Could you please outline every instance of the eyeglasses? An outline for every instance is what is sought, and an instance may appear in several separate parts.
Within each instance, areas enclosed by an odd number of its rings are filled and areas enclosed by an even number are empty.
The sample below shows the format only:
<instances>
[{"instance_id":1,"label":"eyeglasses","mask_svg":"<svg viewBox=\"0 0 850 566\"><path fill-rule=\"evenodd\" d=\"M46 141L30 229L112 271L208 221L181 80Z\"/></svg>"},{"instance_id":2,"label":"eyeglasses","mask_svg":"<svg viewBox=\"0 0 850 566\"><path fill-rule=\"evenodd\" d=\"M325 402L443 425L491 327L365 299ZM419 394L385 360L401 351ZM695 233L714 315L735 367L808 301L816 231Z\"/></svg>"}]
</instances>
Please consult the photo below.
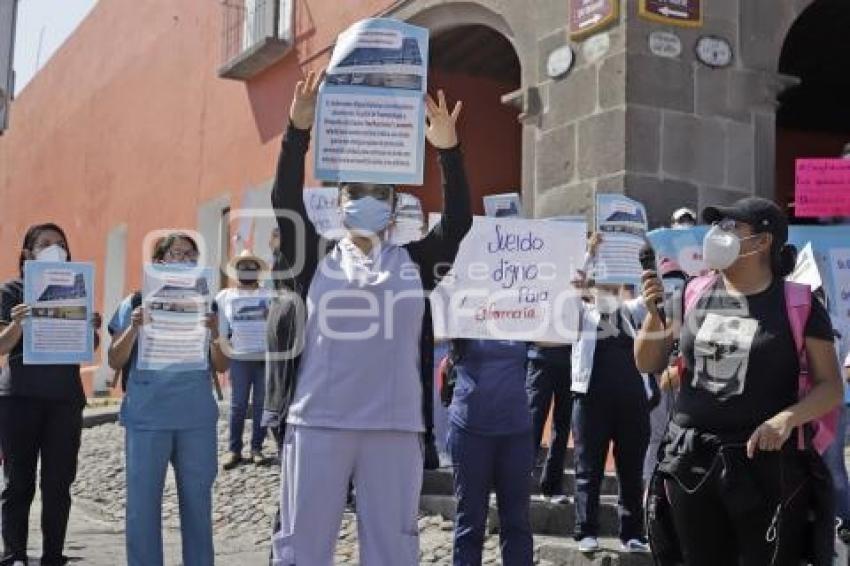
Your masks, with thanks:
<instances>
[{"instance_id":1,"label":"eyeglasses","mask_svg":"<svg viewBox=\"0 0 850 566\"><path fill-rule=\"evenodd\" d=\"M165 254L165 258L177 261L194 261L198 259L198 252L191 250L180 250L170 249Z\"/></svg>"},{"instance_id":2,"label":"eyeglasses","mask_svg":"<svg viewBox=\"0 0 850 566\"><path fill-rule=\"evenodd\" d=\"M343 192L346 197L351 200L357 200L367 196L371 196L379 200L391 200L392 194L392 187L385 185L357 185L353 184L343 186Z\"/></svg>"},{"instance_id":3,"label":"eyeglasses","mask_svg":"<svg viewBox=\"0 0 850 566\"><path fill-rule=\"evenodd\" d=\"M726 218L716 221L712 222L712 226L717 226L721 230L725 232L733 232L744 224L734 219Z\"/></svg>"}]
</instances>

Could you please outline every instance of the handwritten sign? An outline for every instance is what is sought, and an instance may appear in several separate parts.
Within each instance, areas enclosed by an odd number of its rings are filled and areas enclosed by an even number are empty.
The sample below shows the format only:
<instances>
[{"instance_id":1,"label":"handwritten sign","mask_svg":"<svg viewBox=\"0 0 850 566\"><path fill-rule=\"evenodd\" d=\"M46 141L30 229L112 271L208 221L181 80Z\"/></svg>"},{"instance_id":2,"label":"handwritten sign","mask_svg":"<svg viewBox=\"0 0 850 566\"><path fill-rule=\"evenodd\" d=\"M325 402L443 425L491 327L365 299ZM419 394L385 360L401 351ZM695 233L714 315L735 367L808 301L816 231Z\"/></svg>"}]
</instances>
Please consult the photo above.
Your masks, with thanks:
<instances>
[{"instance_id":1,"label":"handwritten sign","mask_svg":"<svg viewBox=\"0 0 850 566\"><path fill-rule=\"evenodd\" d=\"M320 235L330 239L339 238L342 228L342 219L339 207L339 187L320 187L303 191L303 198L308 217Z\"/></svg>"},{"instance_id":2,"label":"handwritten sign","mask_svg":"<svg viewBox=\"0 0 850 566\"><path fill-rule=\"evenodd\" d=\"M795 204L795 215L799 217L850 216L850 160L840 159L798 159L796 163Z\"/></svg>"},{"instance_id":3,"label":"handwritten sign","mask_svg":"<svg viewBox=\"0 0 850 566\"><path fill-rule=\"evenodd\" d=\"M639 9L640 16L650 20L666 24L687 27L701 27L703 22L702 0L640 0Z\"/></svg>"},{"instance_id":4,"label":"handwritten sign","mask_svg":"<svg viewBox=\"0 0 850 566\"><path fill-rule=\"evenodd\" d=\"M580 39L598 31L617 21L619 0L573 0L571 4L570 21L570 39Z\"/></svg>"},{"instance_id":5,"label":"handwritten sign","mask_svg":"<svg viewBox=\"0 0 850 566\"><path fill-rule=\"evenodd\" d=\"M586 242L586 222L557 222L511 218L476 217L470 231L463 241L453 268L431 296L436 336L446 338L504 339L566 343L574 340L577 327L579 299L569 283L584 257Z\"/></svg>"}]
</instances>

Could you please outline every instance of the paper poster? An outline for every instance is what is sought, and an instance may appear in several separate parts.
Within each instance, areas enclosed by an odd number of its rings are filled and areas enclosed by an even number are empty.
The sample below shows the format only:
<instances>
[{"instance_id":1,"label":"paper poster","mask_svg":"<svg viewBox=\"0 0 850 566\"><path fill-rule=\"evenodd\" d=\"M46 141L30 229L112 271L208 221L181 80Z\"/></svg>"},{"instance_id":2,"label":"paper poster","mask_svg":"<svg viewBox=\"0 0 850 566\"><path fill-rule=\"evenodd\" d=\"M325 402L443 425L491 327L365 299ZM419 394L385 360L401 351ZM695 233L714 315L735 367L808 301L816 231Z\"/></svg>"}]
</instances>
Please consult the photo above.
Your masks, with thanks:
<instances>
[{"instance_id":1,"label":"paper poster","mask_svg":"<svg viewBox=\"0 0 850 566\"><path fill-rule=\"evenodd\" d=\"M413 241L418 241L423 237L424 215L420 199L415 196L408 193L396 192L395 216L393 224L390 231L390 238L391 242L397 245L403 245Z\"/></svg>"},{"instance_id":2,"label":"paper poster","mask_svg":"<svg viewBox=\"0 0 850 566\"><path fill-rule=\"evenodd\" d=\"M560 215L546 218L544 219L548 221L567 222L571 222L573 223L577 222L586 224L586 219L585 215Z\"/></svg>"},{"instance_id":3,"label":"paper poster","mask_svg":"<svg viewBox=\"0 0 850 566\"><path fill-rule=\"evenodd\" d=\"M597 231L602 235L602 243L598 249L593 277L597 283L610 284L637 284L640 280L642 269L638 260L640 250L645 244L648 226L645 208L643 204L618 194L600 194L596 198L596 221Z\"/></svg>"},{"instance_id":4,"label":"paper poster","mask_svg":"<svg viewBox=\"0 0 850 566\"><path fill-rule=\"evenodd\" d=\"M93 265L88 263L27 261L24 265L24 302L32 307L32 316L23 324L23 364L79 364L93 361L94 335L91 321L93 314Z\"/></svg>"},{"instance_id":5,"label":"paper poster","mask_svg":"<svg viewBox=\"0 0 850 566\"><path fill-rule=\"evenodd\" d=\"M318 99L316 131L315 176L322 180L414 185L422 185L425 140L424 123L429 44L429 30L391 19L377 18L363 20L355 24L338 37Z\"/></svg>"},{"instance_id":6,"label":"paper poster","mask_svg":"<svg viewBox=\"0 0 850 566\"><path fill-rule=\"evenodd\" d=\"M513 192L508 193L484 196L483 200L485 215L489 217L522 217L522 210L521 199L519 193Z\"/></svg>"},{"instance_id":7,"label":"paper poster","mask_svg":"<svg viewBox=\"0 0 850 566\"><path fill-rule=\"evenodd\" d=\"M807 242L805 246L799 251L794 271L785 279L802 284L809 285L813 290L821 287L822 281L811 242Z\"/></svg>"},{"instance_id":8,"label":"paper poster","mask_svg":"<svg viewBox=\"0 0 850 566\"><path fill-rule=\"evenodd\" d=\"M832 311L844 322L846 326L850 326L850 248L844 247L842 248L835 248L830 250L830 266L833 282L834 291L831 296L832 304Z\"/></svg>"},{"instance_id":9,"label":"paper poster","mask_svg":"<svg viewBox=\"0 0 850 566\"><path fill-rule=\"evenodd\" d=\"M462 242L453 268L431 296L435 335L440 338L502 339L562 343L574 342L577 330L579 299L570 283L585 254L587 228L585 223L569 223L507 218L475 217L472 228Z\"/></svg>"},{"instance_id":10,"label":"paper poster","mask_svg":"<svg viewBox=\"0 0 850 566\"><path fill-rule=\"evenodd\" d=\"M153 264L146 266L144 271L143 302L146 320L140 331L138 342L139 347L138 368L144 370L166 370L173 371L203 370L208 368L209 335L205 323L205 316L211 309L211 295L209 285L212 275L211 268L188 268L165 265Z\"/></svg>"},{"instance_id":11,"label":"paper poster","mask_svg":"<svg viewBox=\"0 0 850 566\"><path fill-rule=\"evenodd\" d=\"M850 159L797 159L796 164L795 197L795 217L821 217L850 216Z\"/></svg>"},{"instance_id":12,"label":"paper poster","mask_svg":"<svg viewBox=\"0 0 850 566\"><path fill-rule=\"evenodd\" d=\"M269 297L238 297L231 300L230 342L235 355L265 353L267 346L267 322L269 310Z\"/></svg>"},{"instance_id":13,"label":"paper poster","mask_svg":"<svg viewBox=\"0 0 850 566\"><path fill-rule=\"evenodd\" d=\"M321 187L320 188L304 189L303 198L308 217L320 235L329 239L339 239L343 227L341 212L339 206L339 187Z\"/></svg>"},{"instance_id":14,"label":"paper poster","mask_svg":"<svg viewBox=\"0 0 850 566\"><path fill-rule=\"evenodd\" d=\"M658 266L662 274L672 271L681 271L690 276L697 276L708 273L702 255L704 234L708 231L705 225L692 228L682 229L672 229L666 228L654 230L646 235L654 249Z\"/></svg>"}]
</instances>

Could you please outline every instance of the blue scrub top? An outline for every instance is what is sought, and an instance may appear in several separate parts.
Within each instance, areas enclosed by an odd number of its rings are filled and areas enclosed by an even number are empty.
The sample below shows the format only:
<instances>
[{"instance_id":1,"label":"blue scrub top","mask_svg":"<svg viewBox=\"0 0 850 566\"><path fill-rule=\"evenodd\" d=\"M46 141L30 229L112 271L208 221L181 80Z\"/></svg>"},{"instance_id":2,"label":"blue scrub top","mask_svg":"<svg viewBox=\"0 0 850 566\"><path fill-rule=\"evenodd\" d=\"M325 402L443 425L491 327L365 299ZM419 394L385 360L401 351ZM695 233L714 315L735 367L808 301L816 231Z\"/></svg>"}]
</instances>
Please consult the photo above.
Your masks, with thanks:
<instances>
[{"instance_id":1,"label":"blue scrub top","mask_svg":"<svg viewBox=\"0 0 850 566\"><path fill-rule=\"evenodd\" d=\"M164 430L187 429L215 426L218 416L218 408L212 393L211 370L176 371L160 370L141 370L137 368L137 357L135 353L131 357L131 367L127 382L127 387L120 410L120 422L126 427L149 430ZM114 337L120 335L130 324L132 311L131 297L127 297L121 304L109 323L110 334Z\"/></svg>"},{"instance_id":2,"label":"blue scrub top","mask_svg":"<svg viewBox=\"0 0 850 566\"><path fill-rule=\"evenodd\" d=\"M452 402L449 408L449 418L452 424L474 433L485 435L499 435L518 434L531 430L531 420L525 384L526 372L527 346L525 342L490 340L465 340L461 358L456 366L456 382Z\"/></svg>"}]
</instances>

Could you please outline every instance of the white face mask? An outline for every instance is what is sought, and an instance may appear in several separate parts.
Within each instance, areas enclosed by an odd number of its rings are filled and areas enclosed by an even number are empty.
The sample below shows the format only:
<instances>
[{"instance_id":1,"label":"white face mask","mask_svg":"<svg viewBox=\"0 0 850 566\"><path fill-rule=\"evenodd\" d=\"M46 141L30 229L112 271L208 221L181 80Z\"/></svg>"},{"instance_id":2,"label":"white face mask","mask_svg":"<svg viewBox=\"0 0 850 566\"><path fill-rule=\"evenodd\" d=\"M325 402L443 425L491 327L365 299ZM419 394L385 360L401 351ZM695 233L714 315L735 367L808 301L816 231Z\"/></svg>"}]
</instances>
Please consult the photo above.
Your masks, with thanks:
<instances>
[{"instance_id":1,"label":"white face mask","mask_svg":"<svg viewBox=\"0 0 850 566\"><path fill-rule=\"evenodd\" d=\"M35 255L35 260L45 262L66 262L68 256L67 251L60 245L55 244L42 249L37 253Z\"/></svg>"},{"instance_id":2,"label":"white face mask","mask_svg":"<svg viewBox=\"0 0 850 566\"><path fill-rule=\"evenodd\" d=\"M739 257L743 257L758 253L755 251L742 255L740 253L742 241L759 236L759 234L755 234L744 238L741 238L735 233L722 230L720 227L715 225L706 233L703 243L703 260L708 268L716 270L724 270L730 267Z\"/></svg>"}]
</instances>

